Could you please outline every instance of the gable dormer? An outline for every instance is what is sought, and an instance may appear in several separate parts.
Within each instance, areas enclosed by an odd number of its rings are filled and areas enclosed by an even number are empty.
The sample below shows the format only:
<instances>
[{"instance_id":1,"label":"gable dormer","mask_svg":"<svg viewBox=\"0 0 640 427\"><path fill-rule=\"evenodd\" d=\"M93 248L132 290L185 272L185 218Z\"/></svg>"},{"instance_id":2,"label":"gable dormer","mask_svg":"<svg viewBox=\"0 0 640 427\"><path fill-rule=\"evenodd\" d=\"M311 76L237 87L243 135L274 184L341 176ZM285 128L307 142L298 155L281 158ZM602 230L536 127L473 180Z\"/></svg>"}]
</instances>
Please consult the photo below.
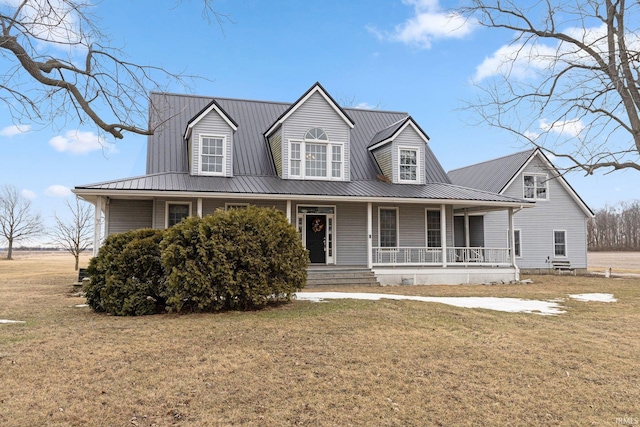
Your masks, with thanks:
<instances>
[{"instance_id":1,"label":"gable dormer","mask_svg":"<svg viewBox=\"0 0 640 427\"><path fill-rule=\"evenodd\" d=\"M408 116L378 132L372 139L368 147L369 152L373 155L382 173L394 183L403 184L422 184L426 183L425 159L429 138L415 122L411 116Z\"/></svg>"},{"instance_id":2,"label":"gable dormer","mask_svg":"<svg viewBox=\"0 0 640 427\"><path fill-rule=\"evenodd\" d=\"M220 176L229 177L233 176L233 151L234 135L238 128L236 123L214 99L209 104L188 122L184 137L187 143L189 160L189 170L191 175Z\"/></svg>"},{"instance_id":3,"label":"gable dormer","mask_svg":"<svg viewBox=\"0 0 640 427\"><path fill-rule=\"evenodd\" d=\"M271 126L264 134L272 153L278 175L284 179L333 180L346 181L350 180L350 131L354 126L354 122L325 90L320 84L316 83L300 98L289 107Z\"/></svg>"}]
</instances>

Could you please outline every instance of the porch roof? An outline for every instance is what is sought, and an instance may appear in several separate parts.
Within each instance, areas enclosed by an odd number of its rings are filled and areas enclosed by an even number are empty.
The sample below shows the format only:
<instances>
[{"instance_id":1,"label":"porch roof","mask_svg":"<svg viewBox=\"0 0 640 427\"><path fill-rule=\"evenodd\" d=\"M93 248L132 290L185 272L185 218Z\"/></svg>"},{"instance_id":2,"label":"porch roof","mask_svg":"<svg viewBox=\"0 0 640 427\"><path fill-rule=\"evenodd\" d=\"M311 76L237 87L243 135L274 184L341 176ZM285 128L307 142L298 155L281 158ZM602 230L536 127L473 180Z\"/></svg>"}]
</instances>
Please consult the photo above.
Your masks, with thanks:
<instances>
[{"instance_id":1,"label":"porch roof","mask_svg":"<svg viewBox=\"0 0 640 427\"><path fill-rule=\"evenodd\" d=\"M462 206L534 206L532 201L513 198L489 192L443 183L428 183L424 185L392 184L375 180L337 181L286 180L271 176L259 176L239 175L229 177L193 176L187 173L161 173L79 186L75 187L74 193L89 201L97 196L148 197L170 196L175 197L209 197L260 198L283 199L289 198L304 199L326 199L330 198L369 201L379 200L390 203L415 201L420 202L430 201L441 203L449 203Z\"/></svg>"}]
</instances>

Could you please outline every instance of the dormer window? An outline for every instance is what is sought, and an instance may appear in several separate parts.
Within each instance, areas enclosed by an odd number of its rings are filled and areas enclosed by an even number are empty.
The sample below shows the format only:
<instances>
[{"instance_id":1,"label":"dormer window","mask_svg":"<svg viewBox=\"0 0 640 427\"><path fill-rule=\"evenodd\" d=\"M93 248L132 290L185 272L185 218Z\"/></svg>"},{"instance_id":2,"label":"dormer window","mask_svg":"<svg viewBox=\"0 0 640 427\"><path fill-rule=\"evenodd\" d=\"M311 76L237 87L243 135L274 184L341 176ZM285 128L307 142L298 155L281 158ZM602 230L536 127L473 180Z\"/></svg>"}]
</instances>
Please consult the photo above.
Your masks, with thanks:
<instances>
[{"instance_id":1,"label":"dormer window","mask_svg":"<svg viewBox=\"0 0 640 427\"><path fill-rule=\"evenodd\" d=\"M224 175L225 171L225 136L220 136L202 135L200 138L200 164L199 162L200 173L204 175Z\"/></svg>"},{"instance_id":2,"label":"dormer window","mask_svg":"<svg viewBox=\"0 0 640 427\"><path fill-rule=\"evenodd\" d=\"M420 157L419 150L415 148L403 147L399 147L398 152L398 163L399 183L419 183L419 173L418 160Z\"/></svg>"},{"instance_id":3,"label":"dormer window","mask_svg":"<svg viewBox=\"0 0 640 427\"><path fill-rule=\"evenodd\" d=\"M342 180L344 175L343 148L343 144L330 141L328 135L320 128L311 128L305 134L303 139L298 141L294 140L290 140L290 163L289 174L290 178L311 179Z\"/></svg>"}]
</instances>

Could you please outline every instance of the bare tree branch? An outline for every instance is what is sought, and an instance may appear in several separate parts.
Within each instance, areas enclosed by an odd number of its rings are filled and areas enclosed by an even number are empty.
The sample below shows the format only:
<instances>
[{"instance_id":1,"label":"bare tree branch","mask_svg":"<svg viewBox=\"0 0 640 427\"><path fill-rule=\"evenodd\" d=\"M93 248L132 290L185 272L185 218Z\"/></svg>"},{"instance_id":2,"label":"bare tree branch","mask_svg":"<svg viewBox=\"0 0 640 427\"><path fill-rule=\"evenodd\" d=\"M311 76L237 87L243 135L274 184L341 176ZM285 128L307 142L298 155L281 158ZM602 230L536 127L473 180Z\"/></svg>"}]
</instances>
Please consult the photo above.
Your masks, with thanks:
<instances>
[{"instance_id":1,"label":"bare tree branch","mask_svg":"<svg viewBox=\"0 0 640 427\"><path fill-rule=\"evenodd\" d=\"M159 124L149 122L148 93L152 91L165 91L170 83L186 84L195 77L179 73L174 73L157 66L139 65L124 59L121 51L110 45L108 36L104 35L95 24L97 18L92 15L93 5L87 0L24 0L20 2L0 2L0 57L3 65L0 69L0 101L7 105L16 123L36 120L47 125L58 119L74 116L82 123L92 123L118 140L124 137L124 132L146 135L152 134ZM213 10L213 0L204 0L203 13L215 18L222 26L225 16Z\"/></svg>"},{"instance_id":2,"label":"bare tree branch","mask_svg":"<svg viewBox=\"0 0 640 427\"><path fill-rule=\"evenodd\" d=\"M469 110L475 112L481 121L516 134L519 138L571 162L566 170L580 170L589 175L598 170L613 171L627 169L640 170L640 37L640 2L582 0L572 3L551 0L535 2L530 6L515 0L471 0L471 5L460 10L464 15L486 27L511 31L513 35L511 42L493 58L492 69L483 68L477 75L475 84L481 90L478 99L467 104Z\"/></svg>"},{"instance_id":3,"label":"bare tree branch","mask_svg":"<svg viewBox=\"0 0 640 427\"><path fill-rule=\"evenodd\" d=\"M77 271L79 267L79 258L82 252L88 248L93 242L93 228L92 226L93 212L91 205L80 201L77 196L73 204L67 200L66 205L70 214L69 219L65 220L54 213L55 226L49 233L52 243L62 248L74 256L75 260L75 270Z\"/></svg>"}]
</instances>

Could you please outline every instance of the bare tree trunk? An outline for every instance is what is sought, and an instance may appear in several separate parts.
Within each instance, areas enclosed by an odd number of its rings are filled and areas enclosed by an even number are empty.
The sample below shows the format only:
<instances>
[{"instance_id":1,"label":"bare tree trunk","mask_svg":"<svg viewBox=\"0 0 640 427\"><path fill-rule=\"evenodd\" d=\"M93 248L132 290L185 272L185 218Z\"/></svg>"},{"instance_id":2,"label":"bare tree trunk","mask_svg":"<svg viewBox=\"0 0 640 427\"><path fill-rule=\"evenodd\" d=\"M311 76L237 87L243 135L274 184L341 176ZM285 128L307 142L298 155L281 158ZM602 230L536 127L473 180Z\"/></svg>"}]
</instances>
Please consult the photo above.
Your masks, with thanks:
<instances>
[{"instance_id":1,"label":"bare tree trunk","mask_svg":"<svg viewBox=\"0 0 640 427\"><path fill-rule=\"evenodd\" d=\"M74 254L75 258L75 271L78 271L79 269L79 254Z\"/></svg>"},{"instance_id":2,"label":"bare tree trunk","mask_svg":"<svg viewBox=\"0 0 640 427\"><path fill-rule=\"evenodd\" d=\"M13 241L14 240L10 239L8 241L8 249L7 258L8 260L12 260L13 245Z\"/></svg>"}]
</instances>

